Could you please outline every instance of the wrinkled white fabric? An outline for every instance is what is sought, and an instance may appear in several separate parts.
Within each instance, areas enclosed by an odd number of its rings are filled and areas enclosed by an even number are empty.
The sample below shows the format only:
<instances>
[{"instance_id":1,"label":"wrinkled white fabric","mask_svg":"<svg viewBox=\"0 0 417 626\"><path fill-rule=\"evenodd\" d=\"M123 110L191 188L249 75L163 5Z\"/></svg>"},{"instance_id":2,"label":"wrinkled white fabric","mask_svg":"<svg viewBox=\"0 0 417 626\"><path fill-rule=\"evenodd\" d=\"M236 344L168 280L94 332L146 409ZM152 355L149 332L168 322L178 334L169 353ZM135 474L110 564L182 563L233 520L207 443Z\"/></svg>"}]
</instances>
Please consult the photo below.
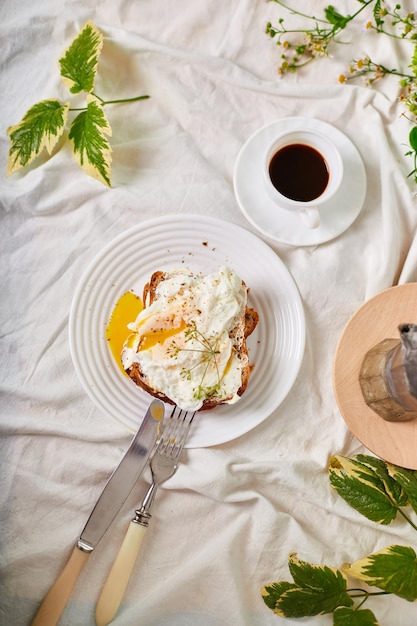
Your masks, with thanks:
<instances>
[{"instance_id":1,"label":"wrinkled white fabric","mask_svg":"<svg viewBox=\"0 0 417 626\"><path fill-rule=\"evenodd\" d=\"M106 480L126 450L132 435L121 425L102 414L86 395L72 365L68 340L68 319L72 298L82 272L101 248L125 229L151 217L183 213L215 216L256 232L240 211L233 193L233 168L240 149L252 132L277 119L301 114L332 123L354 141L366 165L367 191L363 209L351 228L331 242L312 247L296 247L269 242L295 278L304 304L307 327L306 349L299 376L284 402L267 419L248 434L213 448L187 450L177 474L159 491L150 526L120 610L113 622L115 626L260 626L300 623L273 615L259 594L263 584L289 578L287 555L296 551L301 559L338 567L394 543L415 545L415 535L401 519L386 527L375 525L356 513L330 488L326 466L332 453L351 455L367 451L349 431L337 407L332 386L332 365L337 342L349 318L366 300L393 284L415 282L417 257L415 184L407 176L413 165L405 155L410 127L397 100L397 78L385 79L376 90L336 82L352 58L367 53L392 67L405 57L401 44L354 27L345 44L332 49L333 58L321 60L303 72L278 79L281 50L264 34L266 22L278 19L280 7L262 0L200 1L172 0L93 0L3 0L0 7L0 144L2 168L5 172L8 149L6 128L18 122L31 104L48 97L68 98L56 61L90 18L106 36L95 89L106 100L149 93L150 100L106 108L113 131L113 189L109 189L85 175L74 162L67 144L50 159L43 156L25 171L0 181L1 225L1 414L1 541L0 624L27 626L65 563ZM60 626L93 626L96 600L133 513L146 488L149 476L145 474L87 563L62 616ZM382 625L414 626L417 616L415 605L391 596L368 601ZM303 624L331 625L331 616L304 619ZM302 11L319 11L325 4L306 0ZM358 3L344 0L336 8L351 13Z\"/></svg>"}]
</instances>

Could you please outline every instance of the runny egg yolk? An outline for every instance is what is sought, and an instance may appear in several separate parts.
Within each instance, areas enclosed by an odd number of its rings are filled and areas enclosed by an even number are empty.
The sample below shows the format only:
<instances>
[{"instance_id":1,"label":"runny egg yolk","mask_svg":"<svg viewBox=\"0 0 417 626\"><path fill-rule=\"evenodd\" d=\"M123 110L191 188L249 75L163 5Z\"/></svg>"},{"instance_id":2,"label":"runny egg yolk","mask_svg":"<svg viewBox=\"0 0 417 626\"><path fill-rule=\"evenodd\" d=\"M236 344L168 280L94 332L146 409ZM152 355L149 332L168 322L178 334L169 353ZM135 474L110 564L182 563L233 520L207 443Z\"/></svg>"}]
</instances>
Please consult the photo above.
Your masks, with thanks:
<instances>
[{"instance_id":1,"label":"runny egg yolk","mask_svg":"<svg viewBox=\"0 0 417 626\"><path fill-rule=\"evenodd\" d=\"M179 333L185 329L186 325L182 319L180 326L176 327L166 328L162 328L148 333L143 335L140 342L139 346L139 350L148 350L157 345L158 344L162 344L169 338Z\"/></svg>"},{"instance_id":2,"label":"runny egg yolk","mask_svg":"<svg viewBox=\"0 0 417 626\"><path fill-rule=\"evenodd\" d=\"M128 291L121 296L116 303L107 325L105 335L112 354L120 370L127 376L121 361L121 354L123 346L125 342L131 333L127 326L130 323L134 320L143 308L143 304L140 298L132 292Z\"/></svg>"}]
</instances>

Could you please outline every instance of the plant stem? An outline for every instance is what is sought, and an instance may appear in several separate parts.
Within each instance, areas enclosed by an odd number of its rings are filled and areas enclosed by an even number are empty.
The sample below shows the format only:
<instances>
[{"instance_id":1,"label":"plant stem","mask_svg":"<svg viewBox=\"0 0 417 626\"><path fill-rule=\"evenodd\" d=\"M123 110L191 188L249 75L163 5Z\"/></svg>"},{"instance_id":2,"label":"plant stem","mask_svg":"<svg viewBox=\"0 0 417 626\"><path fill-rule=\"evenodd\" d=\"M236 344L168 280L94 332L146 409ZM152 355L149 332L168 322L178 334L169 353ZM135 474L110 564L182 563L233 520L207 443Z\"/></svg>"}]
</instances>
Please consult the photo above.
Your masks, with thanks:
<instances>
[{"instance_id":1,"label":"plant stem","mask_svg":"<svg viewBox=\"0 0 417 626\"><path fill-rule=\"evenodd\" d=\"M321 19L314 16L310 16L288 6L279 0L272 0L276 3L290 12L290 13L298 15L302 17L304 17L317 22L328 23L327 20ZM300 31L303 32L305 31Z\"/></svg>"},{"instance_id":2,"label":"plant stem","mask_svg":"<svg viewBox=\"0 0 417 626\"><path fill-rule=\"evenodd\" d=\"M119 99L107 101L102 100L102 102L103 106L109 104L125 103L138 101L141 100L150 98L150 96L148 95L142 95L144 96L140 96L131 98L123 99Z\"/></svg>"},{"instance_id":3,"label":"plant stem","mask_svg":"<svg viewBox=\"0 0 417 626\"><path fill-rule=\"evenodd\" d=\"M344 29L348 23L354 20L368 5L372 4L376 0L368 0L352 15L346 16L346 21L343 27L336 24L332 25L327 19L320 19L301 12L288 6L279 0L272 0L293 14L301 16L320 23L328 24L331 28L325 36L326 39L330 38L334 38L339 31ZM284 32L299 32L295 30L284 30ZM300 32L307 32L305 30Z\"/></svg>"},{"instance_id":4,"label":"plant stem","mask_svg":"<svg viewBox=\"0 0 417 626\"><path fill-rule=\"evenodd\" d=\"M389 70L389 69L384 66L379 64L378 66L383 72L387 74L391 74L396 76L406 78L410 80L414 80L415 77L412 75L400 72L398 70L394 69Z\"/></svg>"},{"instance_id":5,"label":"plant stem","mask_svg":"<svg viewBox=\"0 0 417 626\"><path fill-rule=\"evenodd\" d=\"M364 3L362 7L357 10L352 16L347 16L351 19L348 21L351 21L355 19L367 6L375 2L375 0L368 0L368 1Z\"/></svg>"},{"instance_id":6,"label":"plant stem","mask_svg":"<svg viewBox=\"0 0 417 626\"><path fill-rule=\"evenodd\" d=\"M352 598L356 598L365 596L366 599L370 596L391 595L391 592L386 591L374 592L369 592L363 589L359 588L351 588L353 589L348 589L346 590ZM358 593L353 593L353 592L357 592Z\"/></svg>"},{"instance_id":7,"label":"plant stem","mask_svg":"<svg viewBox=\"0 0 417 626\"><path fill-rule=\"evenodd\" d=\"M96 94L94 93L91 95L93 95L101 102L102 106L104 106L110 104L124 103L135 102L141 100L150 98L150 96L148 95L144 95L131 98L123 99L119 99L107 101L104 100ZM82 111L87 110L87 107L82 107L78 108L70 108L69 111Z\"/></svg>"},{"instance_id":8,"label":"plant stem","mask_svg":"<svg viewBox=\"0 0 417 626\"><path fill-rule=\"evenodd\" d=\"M408 523L416 530L417 530L417 525L405 514L401 508L398 509L399 512Z\"/></svg>"},{"instance_id":9,"label":"plant stem","mask_svg":"<svg viewBox=\"0 0 417 626\"><path fill-rule=\"evenodd\" d=\"M351 589L347 589L347 593L349 594L351 598L364 598L356 605L354 611L358 611L368 599L370 596L374 596L391 595L390 592L385 591L375 592L370 592L360 588L353 588Z\"/></svg>"},{"instance_id":10,"label":"plant stem","mask_svg":"<svg viewBox=\"0 0 417 626\"><path fill-rule=\"evenodd\" d=\"M408 38L403 36L392 33L386 30L381 27L376 28L374 25L369 28L380 34L383 34L393 39L396 39L402 41L407 41L413 44L415 44L415 42Z\"/></svg>"}]
</instances>

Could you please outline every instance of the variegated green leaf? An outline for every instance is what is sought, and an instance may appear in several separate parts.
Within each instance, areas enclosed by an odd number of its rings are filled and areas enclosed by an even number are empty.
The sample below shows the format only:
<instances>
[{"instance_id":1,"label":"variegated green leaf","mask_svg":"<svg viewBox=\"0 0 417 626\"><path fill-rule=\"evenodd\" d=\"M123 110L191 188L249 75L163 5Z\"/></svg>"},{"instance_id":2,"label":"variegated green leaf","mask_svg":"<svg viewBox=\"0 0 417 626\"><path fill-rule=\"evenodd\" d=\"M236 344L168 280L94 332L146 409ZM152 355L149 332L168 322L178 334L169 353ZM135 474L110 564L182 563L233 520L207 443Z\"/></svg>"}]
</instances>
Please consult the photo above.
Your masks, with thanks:
<instances>
[{"instance_id":1,"label":"variegated green leaf","mask_svg":"<svg viewBox=\"0 0 417 626\"><path fill-rule=\"evenodd\" d=\"M327 566L314 565L298 559L296 554L290 554L288 563L292 575L294 579L294 583L283 581L266 585L262 590L262 595L265 602L275 613L283 617L294 618L324 614L333 612L337 606L351 606L353 601L346 591L347 583L345 576L341 571Z\"/></svg>"},{"instance_id":2,"label":"variegated green leaf","mask_svg":"<svg viewBox=\"0 0 417 626\"><path fill-rule=\"evenodd\" d=\"M380 626L374 614L368 609L357 609L349 607L339 607L334 611L333 620L333 626Z\"/></svg>"},{"instance_id":3,"label":"variegated green leaf","mask_svg":"<svg viewBox=\"0 0 417 626\"><path fill-rule=\"evenodd\" d=\"M278 581L280 582L271 583L264 586L261 591L262 596L265 603L269 608L276 612L278 602L280 597L289 589L296 588L296 584L285 581Z\"/></svg>"},{"instance_id":4,"label":"variegated green leaf","mask_svg":"<svg viewBox=\"0 0 417 626\"><path fill-rule=\"evenodd\" d=\"M327 566L315 565L299 559L293 552L289 557L288 563L296 588L288 589L280 599L279 608L287 617L297 617L317 615L331 612L338 606L349 606L354 602L346 592L347 584L346 579L341 571Z\"/></svg>"},{"instance_id":5,"label":"variegated green leaf","mask_svg":"<svg viewBox=\"0 0 417 626\"><path fill-rule=\"evenodd\" d=\"M60 71L62 79L64 83L72 93L78 93L84 91L88 93L92 92L97 71L98 60L103 44L103 35L91 21L89 21L67 49L63 55L59 60Z\"/></svg>"},{"instance_id":6,"label":"variegated green leaf","mask_svg":"<svg viewBox=\"0 0 417 626\"><path fill-rule=\"evenodd\" d=\"M408 497L409 502L416 513L417 513L417 471L410 470L396 466L391 464L387 464L387 470L392 478L401 486Z\"/></svg>"},{"instance_id":7,"label":"variegated green leaf","mask_svg":"<svg viewBox=\"0 0 417 626\"><path fill-rule=\"evenodd\" d=\"M7 175L11 175L31 163L41 152L45 147L50 155L64 131L70 103L63 104L55 99L48 99L35 104L26 112L20 123L7 129L11 144L9 152L8 167Z\"/></svg>"},{"instance_id":8,"label":"variegated green leaf","mask_svg":"<svg viewBox=\"0 0 417 626\"><path fill-rule=\"evenodd\" d=\"M69 138L72 143L74 155L77 161L86 173L107 185L111 186L110 178L111 162L111 147L105 135L111 136L111 129L101 104L92 96L87 96L87 110L82 112L74 119L70 129Z\"/></svg>"},{"instance_id":9,"label":"variegated green leaf","mask_svg":"<svg viewBox=\"0 0 417 626\"><path fill-rule=\"evenodd\" d=\"M348 574L355 577L371 586L375 586L388 592L392 593L409 601L415 601L417 598L417 556L415 552L411 547L395 545L392 545L379 552L370 555L360 560L349 566L345 566Z\"/></svg>"},{"instance_id":10,"label":"variegated green leaf","mask_svg":"<svg viewBox=\"0 0 417 626\"><path fill-rule=\"evenodd\" d=\"M327 614L333 612L336 607L342 604L353 603L348 594L341 592L336 589L331 591L325 590L295 587L284 592L277 601L275 607L274 612L278 615L289 618L299 618Z\"/></svg>"},{"instance_id":11,"label":"variegated green leaf","mask_svg":"<svg viewBox=\"0 0 417 626\"><path fill-rule=\"evenodd\" d=\"M372 521L386 525L391 523L396 516L399 507L387 492L384 483L378 476L373 469L353 459L349 459L335 454L330 460L329 471L330 483L345 501L363 515Z\"/></svg>"},{"instance_id":12,"label":"variegated green leaf","mask_svg":"<svg viewBox=\"0 0 417 626\"><path fill-rule=\"evenodd\" d=\"M388 470L388 464L378 458L368 455L358 454L355 458L356 460L366 466L374 472L379 479L383 482L385 490L391 501L401 507L407 506L409 498L407 494L400 482L395 480ZM416 482L416 492L417 490L417 480Z\"/></svg>"}]
</instances>

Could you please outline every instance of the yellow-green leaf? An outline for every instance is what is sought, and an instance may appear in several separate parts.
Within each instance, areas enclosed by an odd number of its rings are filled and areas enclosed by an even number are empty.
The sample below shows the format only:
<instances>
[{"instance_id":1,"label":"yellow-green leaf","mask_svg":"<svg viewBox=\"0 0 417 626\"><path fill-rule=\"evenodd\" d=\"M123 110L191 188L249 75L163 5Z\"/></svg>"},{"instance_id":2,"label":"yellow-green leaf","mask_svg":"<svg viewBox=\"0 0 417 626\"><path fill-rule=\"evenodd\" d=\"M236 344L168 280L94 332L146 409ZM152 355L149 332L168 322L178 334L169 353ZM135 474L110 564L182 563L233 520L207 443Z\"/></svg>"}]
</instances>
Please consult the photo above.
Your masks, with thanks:
<instances>
[{"instance_id":1,"label":"yellow-green leaf","mask_svg":"<svg viewBox=\"0 0 417 626\"><path fill-rule=\"evenodd\" d=\"M393 503L398 505L399 507L403 507L407 505L409 501L408 495L403 488L400 481L395 480L388 468L388 464L380 459L369 455L359 454L354 457L355 460L371 469L375 473L376 477L382 481L385 491Z\"/></svg>"},{"instance_id":2,"label":"yellow-green leaf","mask_svg":"<svg viewBox=\"0 0 417 626\"><path fill-rule=\"evenodd\" d=\"M339 606L350 606L354 603L346 591L347 587L346 579L341 571L327 566L313 565L297 558L296 554L290 554L289 559L289 567L295 583L283 581L266 585L261 592L265 603L277 614L284 617L295 618L331 613Z\"/></svg>"},{"instance_id":3,"label":"yellow-green leaf","mask_svg":"<svg viewBox=\"0 0 417 626\"><path fill-rule=\"evenodd\" d=\"M87 96L87 110L80 113L73 121L70 129L69 138L72 143L74 156L79 165L83 168L86 173L107 185L111 186L110 178L111 162L111 147L105 135L111 136L112 132L102 106L93 96Z\"/></svg>"},{"instance_id":4,"label":"yellow-green leaf","mask_svg":"<svg viewBox=\"0 0 417 626\"><path fill-rule=\"evenodd\" d=\"M67 86L71 93L77 93L84 91L88 93L92 92L97 71L98 59L102 49L103 43L103 35L90 20L67 49L63 55L59 60L60 71L63 82Z\"/></svg>"},{"instance_id":5,"label":"yellow-green leaf","mask_svg":"<svg viewBox=\"0 0 417 626\"><path fill-rule=\"evenodd\" d=\"M378 623L374 614L368 609L360 609L348 607L339 607L334 611L333 620L333 626L378 626Z\"/></svg>"},{"instance_id":6,"label":"yellow-green leaf","mask_svg":"<svg viewBox=\"0 0 417 626\"><path fill-rule=\"evenodd\" d=\"M55 99L48 99L35 104L27 111L19 124L8 128L8 133L11 143L9 154L7 175L11 175L31 163L41 152L45 147L50 155L64 131L70 103L63 104Z\"/></svg>"},{"instance_id":7,"label":"yellow-green leaf","mask_svg":"<svg viewBox=\"0 0 417 626\"><path fill-rule=\"evenodd\" d=\"M391 464L387 464L387 469L391 477L401 486L408 497L409 502L416 513L417 513L417 471L410 470L396 466Z\"/></svg>"},{"instance_id":8,"label":"yellow-green leaf","mask_svg":"<svg viewBox=\"0 0 417 626\"><path fill-rule=\"evenodd\" d=\"M417 556L415 552L411 547L395 545L392 545L379 552L370 555L358 561L351 565L346 565L345 568L348 574L365 582L371 586L375 586L386 591L397 595L409 601L415 601L417 598Z\"/></svg>"},{"instance_id":9,"label":"yellow-green leaf","mask_svg":"<svg viewBox=\"0 0 417 626\"><path fill-rule=\"evenodd\" d=\"M278 606L280 597L289 589L293 589L297 588L296 584L285 581L278 581L280 582L270 583L264 586L261 590L261 594L266 605L272 610L278 614L283 614L279 612L279 608Z\"/></svg>"},{"instance_id":10,"label":"yellow-green leaf","mask_svg":"<svg viewBox=\"0 0 417 626\"><path fill-rule=\"evenodd\" d=\"M361 463L354 459L335 455L330 459L329 476L331 485L346 502L367 518L375 522L386 525L391 523L396 516L399 508L398 499L391 494L396 492L394 486L390 485L389 491L387 491L386 484L390 478L387 471L383 481L376 470L369 464Z\"/></svg>"}]
</instances>

